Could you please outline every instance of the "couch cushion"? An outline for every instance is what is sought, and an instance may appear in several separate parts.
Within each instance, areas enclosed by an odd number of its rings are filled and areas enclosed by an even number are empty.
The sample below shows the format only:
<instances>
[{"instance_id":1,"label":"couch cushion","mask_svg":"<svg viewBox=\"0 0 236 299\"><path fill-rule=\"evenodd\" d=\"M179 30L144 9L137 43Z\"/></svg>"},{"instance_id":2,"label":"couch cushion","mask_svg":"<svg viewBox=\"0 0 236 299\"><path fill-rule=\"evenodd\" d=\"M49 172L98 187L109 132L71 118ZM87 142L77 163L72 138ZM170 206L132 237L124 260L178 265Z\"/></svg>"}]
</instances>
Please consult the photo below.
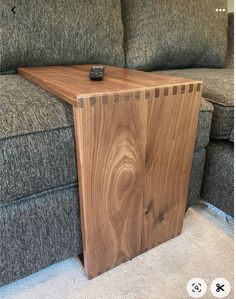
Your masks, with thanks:
<instances>
[{"instance_id":1,"label":"couch cushion","mask_svg":"<svg viewBox=\"0 0 236 299\"><path fill-rule=\"evenodd\" d=\"M210 143L207 149L205 169L204 174L203 185L202 189L201 196L204 200L209 202L233 216L234 210L234 147L232 143L228 141L216 140Z\"/></svg>"},{"instance_id":2,"label":"couch cushion","mask_svg":"<svg viewBox=\"0 0 236 299\"><path fill-rule=\"evenodd\" d=\"M71 106L61 101L56 97L24 79L18 75L1 76L2 88L0 98L0 203L6 204L30 195L68 184L73 183L77 181L74 134L72 111ZM203 100L202 101L196 146L197 151L208 145L212 111L212 105Z\"/></svg>"},{"instance_id":3,"label":"couch cushion","mask_svg":"<svg viewBox=\"0 0 236 299\"><path fill-rule=\"evenodd\" d=\"M75 157L74 141L73 120L71 107L45 91L17 75L0 76L1 84L0 107L0 202L9 202L46 190L77 181Z\"/></svg>"},{"instance_id":4,"label":"couch cushion","mask_svg":"<svg viewBox=\"0 0 236 299\"><path fill-rule=\"evenodd\" d=\"M5 75L0 77L0 83L1 87L0 92L0 140L7 139L16 136L39 132L43 132L49 130L53 130L59 128L65 128L73 126L73 118L70 105L61 100L35 85L18 75Z\"/></svg>"},{"instance_id":5,"label":"couch cushion","mask_svg":"<svg viewBox=\"0 0 236 299\"><path fill-rule=\"evenodd\" d=\"M20 200L13 204L0 205L0 270L0 287L3 285L24 277L61 260L75 256L82 253L82 247L80 223L77 184L71 184L62 187L49 190ZM2 298L7 298L0 296Z\"/></svg>"},{"instance_id":6,"label":"couch cushion","mask_svg":"<svg viewBox=\"0 0 236 299\"><path fill-rule=\"evenodd\" d=\"M203 97L212 103L214 107L214 111L212 121L211 134L211 138L220 139L229 139L234 123L234 101L233 86L234 82L233 69L184 69L182 70L176 70L164 71L161 73L166 73L175 76L190 78L204 81L203 82Z\"/></svg>"},{"instance_id":7,"label":"couch cushion","mask_svg":"<svg viewBox=\"0 0 236 299\"><path fill-rule=\"evenodd\" d=\"M128 67L148 70L185 67L189 66L202 67L223 67L225 61L227 46L227 31L228 19L227 12L217 12L216 9L221 8L227 8L227 0L198 0L196 1L182 0L175 1L171 0L138 0L134 1L128 0L122 0L123 20L124 20L125 46L126 60Z\"/></svg>"},{"instance_id":8,"label":"couch cushion","mask_svg":"<svg viewBox=\"0 0 236 299\"><path fill-rule=\"evenodd\" d=\"M210 137L210 132L212 119L213 109L214 111L212 104L207 101L203 98L202 98L201 102L199 118L197 131L197 135L195 145L195 150L198 150L203 149L208 145Z\"/></svg>"},{"instance_id":9,"label":"couch cushion","mask_svg":"<svg viewBox=\"0 0 236 299\"><path fill-rule=\"evenodd\" d=\"M228 39L227 54L225 66L228 68L234 68L234 13L229 13L228 16Z\"/></svg>"},{"instance_id":10,"label":"couch cushion","mask_svg":"<svg viewBox=\"0 0 236 299\"><path fill-rule=\"evenodd\" d=\"M55 65L68 64L97 63L116 65L124 65L123 40L123 29L120 0L109 0L91 1L79 0L75 1L71 0L50 1L40 0L26 0L15 3L9 0L2 0L1 4L0 25L3 33L1 36L0 63L2 72L11 71L15 71L16 67L23 66ZM11 10L14 5L16 5L14 16Z\"/></svg>"}]
</instances>

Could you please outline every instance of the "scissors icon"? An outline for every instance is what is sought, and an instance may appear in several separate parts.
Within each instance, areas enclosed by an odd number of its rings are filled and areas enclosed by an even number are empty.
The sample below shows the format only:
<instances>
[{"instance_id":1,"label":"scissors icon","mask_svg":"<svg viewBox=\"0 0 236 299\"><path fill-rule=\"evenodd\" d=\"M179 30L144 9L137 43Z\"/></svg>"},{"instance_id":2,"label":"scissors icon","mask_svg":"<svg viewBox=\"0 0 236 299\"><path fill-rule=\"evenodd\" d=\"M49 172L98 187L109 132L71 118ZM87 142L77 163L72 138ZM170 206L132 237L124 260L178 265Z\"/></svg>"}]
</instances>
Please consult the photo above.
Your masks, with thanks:
<instances>
[{"instance_id":1,"label":"scissors icon","mask_svg":"<svg viewBox=\"0 0 236 299\"><path fill-rule=\"evenodd\" d=\"M217 287L216 292L225 291L223 287L226 286L224 284L220 285L221 284L217 283L216 286Z\"/></svg>"}]
</instances>

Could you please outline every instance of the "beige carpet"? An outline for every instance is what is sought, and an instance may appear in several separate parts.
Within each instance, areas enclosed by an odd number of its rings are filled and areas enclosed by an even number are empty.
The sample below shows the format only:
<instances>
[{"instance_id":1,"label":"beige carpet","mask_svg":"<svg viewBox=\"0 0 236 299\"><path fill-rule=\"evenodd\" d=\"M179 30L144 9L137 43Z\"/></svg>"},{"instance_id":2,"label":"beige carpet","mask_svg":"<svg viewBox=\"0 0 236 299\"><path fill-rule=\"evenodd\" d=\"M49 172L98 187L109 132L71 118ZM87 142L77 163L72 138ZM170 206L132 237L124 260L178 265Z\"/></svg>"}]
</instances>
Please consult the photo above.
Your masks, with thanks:
<instances>
[{"instance_id":1,"label":"beige carpet","mask_svg":"<svg viewBox=\"0 0 236 299\"><path fill-rule=\"evenodd\" d=\"M85 276L81 265L77 258L67 260L52 266L17 282L6 286L0 289L0 299L83 299L85 298L98 299L175 299L190 298L186 291L186 284L191 278L199 277L205 280L208 286L208 290L204 298L214 298L210 291L210 285L211 281L218 277L226 278L231 284L233 288L233 228L232 219L226 217L216 209L212 209L204 205L200 205L191 209L186 213L183 232L180 236L165 243L102 275L92 280L88 281ZM233 298L233 289L227 298Z\"/></svg>"}]
</instances>

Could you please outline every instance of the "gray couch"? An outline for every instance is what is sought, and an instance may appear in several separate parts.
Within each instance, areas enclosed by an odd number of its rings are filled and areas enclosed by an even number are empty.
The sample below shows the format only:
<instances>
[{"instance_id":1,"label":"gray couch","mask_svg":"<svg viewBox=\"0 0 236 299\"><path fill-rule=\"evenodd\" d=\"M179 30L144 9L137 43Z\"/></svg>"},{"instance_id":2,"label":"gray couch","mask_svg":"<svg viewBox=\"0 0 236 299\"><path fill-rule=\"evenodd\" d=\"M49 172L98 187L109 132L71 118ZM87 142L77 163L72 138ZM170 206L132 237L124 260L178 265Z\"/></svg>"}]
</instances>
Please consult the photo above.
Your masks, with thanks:
<instances>
[{"instance_id":1,"label":"gray couch","mask_svg":"<svg viewBox=\"0 0 236 299\"><path fill-rule=\"evenodd\" d=\"M234 152L234 90L233 86L234 82L234 60L233 53L234 47L233 42L234 16L232 12L229 15L227 58L226 56L225 68L217 69L201 68L165 71L163 72L177 76L203 80L203 96L213 107L213 112L210 133L210 142L206 148L206 162L204 168L204 176L202 181L201 198L210 203L216 206L232 216L234 213ZM192 198L197 204L198 197ZM193 172L193 176L197 175Z\"/></svg>"},{"instance_id":2,"label":"gray couch","mask_svg":"<svg viewBox=\"0 0 236 299\"><path fill-rule=\"evenodd\" d=\"M125 0L121 4L119 0L101 0L98 6L94 1L80 1L78 6L71 0L71 7L66 0L56 2L50 1L46 4L40 0L25 1L16 8L16 15L12 15L10 1L4 0L2 14L0 19L4 32L1 53L0 136L0 286L24 277L60 260L79 255L82 251L75 152L73 121L71 107L59 99L22 78L16 74L16 68L20 66L57 64L102 63L124 66L128 56L127 49L123 50L123 31L126 27L125 10L124 12ZM188 207L196 204L201 197L231 214L233 210L233 137L232 133L233 123L233 92L232 46L230 42L226 68L216 69L203 68L197 69L167 70L171 74L204 80L204 87L189 190ZM216 63L212 61L210 66L221 67L223 55L219 55ZM95 15L99 20L95 26L87 23ZM229 36L232 41L232 23L229 27ZM223 17L220 21L219 26L226 22ZM101 40L104 40L105 48L101 48ZM224 49L220 47L219 52L223 53ZM198 53L193 64L197 63ZM34 24L33 30L28 24ZM157 64L154 69L160 70ZM228 19L232 22L233 15ZM206 64L207 58L201 64ZM140 57L144 57L141 50Z\"/></svg>"}]
</instances>

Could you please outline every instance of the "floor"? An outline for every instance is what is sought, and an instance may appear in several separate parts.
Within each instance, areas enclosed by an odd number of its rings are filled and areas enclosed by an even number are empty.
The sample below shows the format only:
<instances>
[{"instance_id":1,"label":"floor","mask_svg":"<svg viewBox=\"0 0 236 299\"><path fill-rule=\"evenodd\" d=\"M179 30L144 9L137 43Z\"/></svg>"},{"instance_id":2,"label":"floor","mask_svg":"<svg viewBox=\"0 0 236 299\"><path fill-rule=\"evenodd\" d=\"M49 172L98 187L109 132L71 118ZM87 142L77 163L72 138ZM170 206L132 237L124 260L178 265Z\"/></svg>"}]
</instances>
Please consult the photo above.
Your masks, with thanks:
<instances>
[{"instance_id":1,"label":"floor","mask_svg":"<svg viewBox=\"0 0 236 299\"><path fill-rule=\"evenodd\" d=\"M0 288L0 299L96 299L173 299L192 298L187 294L186 287L187 282L192 278L198 277L203 279L207 283L208 289L206 295L202 298L214 298L210 291L210 282L216 278L222 277L227 279L233 288L233 219L216 209L203 203L193 208L189 209L185 217L183 232L180 236L165 243L102 275L90 281L85 277L82 266L77 258L72 258L49 267L24 279ZM233 289L231 291L227 298L233 298Z\"/></svg>"}]
</instances>

